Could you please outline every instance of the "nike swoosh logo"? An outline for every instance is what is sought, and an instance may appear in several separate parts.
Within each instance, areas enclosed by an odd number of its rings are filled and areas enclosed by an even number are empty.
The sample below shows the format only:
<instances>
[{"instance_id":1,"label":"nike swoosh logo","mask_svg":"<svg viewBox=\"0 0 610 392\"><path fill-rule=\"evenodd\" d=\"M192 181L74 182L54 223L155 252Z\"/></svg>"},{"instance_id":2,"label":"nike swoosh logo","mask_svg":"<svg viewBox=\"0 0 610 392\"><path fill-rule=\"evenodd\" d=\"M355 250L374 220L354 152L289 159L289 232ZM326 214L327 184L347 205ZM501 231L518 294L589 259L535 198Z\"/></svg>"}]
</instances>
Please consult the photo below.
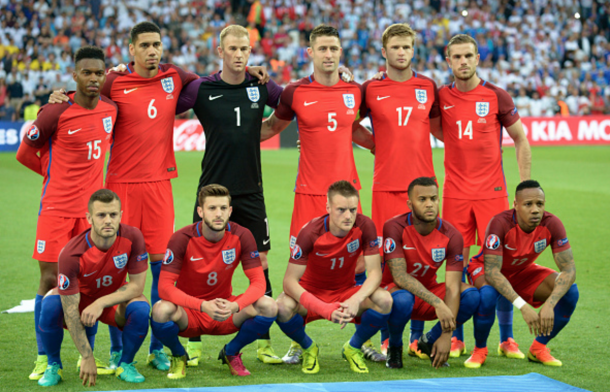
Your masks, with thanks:
<instances>
[{"instance_id":1,"label":"nike swoosh logo","mask_svg":"<svg viewBox=\"0 0 610 392\"><path fill-rule=\"evenodd\" d=\"M516 248L512 248L505 244L505 248L509 249L510 250L516 251L517 249Z\"/></svg>"},{"instance_id":2,"label":"nike swoosh logo","mask_svg":"<svg viewBox=\"0 0 610 392\"><path fill-rule=\"evenodd\" d=\"M73 131L71 130L68 131L68 134L71 135L81 130L83 128L79 128L79 129Z\"/></svg>"},{"instance_id":3,"label":"nike swoosh logo","mask_svg":"<svg viewBox=\"0 0 610 392\"><path fill-rule=\"evenodd\" d=\"M125 89L124 90L124 94L128 94L138 89L136 88L132 89L129 90Z\"/></svg>"},{"instance_id":4,"label":"nike swoosh logo","mask_svg":"<svg viewBox=\"0 0 610 392\"><path fill-rule=\"evenodd\" d=\"M318 102L319 101L315 101L311 102L304 102L304 106L309 106Z\"/></svg>"},{"instance_id":5,"label":"nike swoosh logo","mask_svg":"<svg viewBox=\"0 0 610 392\"><path fill-rule=\"evenodd\" d=\"M263 245L267 245L270 241L270 239L266 240L264 240L263 243Z\"/></svg>"},{"instance_id":6,"label":"nike swoosh logo","mask_svg":"<svg viewBox=\"0 0 610 392\"><path fill-rule=\"evenodd\" d=\"M93 272L88 274L84 274L84 277L88 277L98 272L97 271L97 270Z\"/></svg>"},{"instance_id":7,"label":"nike swoosh logo","mask_svg":"<svg viewBox=\"0 0 610 392\"><path fill-rule=\"evenodd\" d=\"M316 255L322 257L327 256L330 254L325 254L317 253L316 251Z\"/></svg>"},{"instance_id":8,"label":"nike swoosh logo","mask_svg":"<svg viewBox=\"0 0 610 392\"><path fill-rule=\"evenodd\" d=\"M385 99L391 97L389 96L385 96L383 97L377 96L377 100L379 100L377 101Z\"/></svg>"},{"instance_id":9,"label":"nike swoosh logo","mask_svg":"<svg viewBox=\"0 0 610 392\"><path fill-rule=\"evenodd\" d=\"M454 107L455 105L451 106L444 106L444 110L447 110Z\"/></svg>"},{"instance_id":10,"label":"nike swoosh logo","mask_svg":"<svg viewBox=\"0 0 610 392\"><path fill-rule=\"evenodd\" d=\"M192 261L202 260L204 258L202 257L198 258L194 258L193 256L189 259Z\"/></svg>"},{"instance_id":11,"label":"nike swoosh logo","mask_svg":"<svg viewBox=\"0 0 610 392\"><path fill-rule=\"evenodd\" d=\"M406 245L402 247L404 248L402 249L409 250L416 250L416 248L414 247L407 247Z\"/></svg>"},{"instance_id":12,"label":"nike swoosh logo","mask_svg":"<svg viewBox=\"0 0 610 392\"><path fill-rule=\"evenodd\" d=\"M223 96L224 95L215 96L211 96L210 94L209 99L211 101L212 101L219 98Z\"/></svg>"}]
</instances>

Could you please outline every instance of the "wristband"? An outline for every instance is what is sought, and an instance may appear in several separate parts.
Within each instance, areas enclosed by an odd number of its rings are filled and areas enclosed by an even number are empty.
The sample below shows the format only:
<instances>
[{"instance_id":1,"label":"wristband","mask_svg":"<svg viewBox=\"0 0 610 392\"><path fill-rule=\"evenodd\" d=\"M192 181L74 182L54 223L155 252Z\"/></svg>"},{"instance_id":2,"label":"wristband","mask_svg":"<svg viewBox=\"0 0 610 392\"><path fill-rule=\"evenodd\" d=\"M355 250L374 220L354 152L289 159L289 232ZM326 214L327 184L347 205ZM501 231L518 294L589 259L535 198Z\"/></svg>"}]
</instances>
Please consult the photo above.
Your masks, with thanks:
<instances>
[{"instance_id":1,"label":"wristband","mask_svg":"<svg viewBox=\"0 0 610 392\"><path fill-rule=\"evenodd\" d=\"M514 306L520 309L524 306L526 305L526 301L525 301L519 296L512 302Z\"/></svg>"}]
</instances>

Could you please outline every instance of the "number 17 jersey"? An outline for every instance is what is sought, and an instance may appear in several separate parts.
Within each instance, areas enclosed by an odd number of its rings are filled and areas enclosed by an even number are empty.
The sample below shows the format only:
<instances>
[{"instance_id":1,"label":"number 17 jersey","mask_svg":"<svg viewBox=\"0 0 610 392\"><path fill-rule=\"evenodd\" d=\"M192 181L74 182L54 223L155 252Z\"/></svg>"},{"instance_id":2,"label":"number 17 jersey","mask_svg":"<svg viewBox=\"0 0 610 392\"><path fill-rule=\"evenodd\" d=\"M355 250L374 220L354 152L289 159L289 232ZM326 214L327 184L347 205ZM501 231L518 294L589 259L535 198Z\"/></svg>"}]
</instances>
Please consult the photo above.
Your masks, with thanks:
<instances>
[{"instance_id":1,"label":"number 17 jersey","mask_svg":"<svg viewBox=\"0 0 610 392\"><path fill-rule=\"evenodd\" d=\"M471 91L461 93L454 84L444 86L439 91L439 96L445 147L445 172L444 197L471 200L480 200L506 197L507 193L502 163L502 127L509 127L518 121L520 117L510 95L500 88L485 81L481 80L480 84Z\"/></svg>"}]
</instances>

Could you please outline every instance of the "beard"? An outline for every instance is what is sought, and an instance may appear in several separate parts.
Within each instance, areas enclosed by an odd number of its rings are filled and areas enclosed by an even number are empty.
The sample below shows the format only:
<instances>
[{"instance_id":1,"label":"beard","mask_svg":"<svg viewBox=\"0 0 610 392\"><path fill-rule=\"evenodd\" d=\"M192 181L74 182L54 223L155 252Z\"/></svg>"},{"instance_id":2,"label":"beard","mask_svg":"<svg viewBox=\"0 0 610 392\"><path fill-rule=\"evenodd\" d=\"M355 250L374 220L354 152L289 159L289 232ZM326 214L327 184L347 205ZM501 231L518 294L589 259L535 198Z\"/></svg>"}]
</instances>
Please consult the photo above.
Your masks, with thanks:
<instances>
[{"instance_id":1,"label":"beard","mask_svg":"<svg viewBox=\"0 0 610 392\"><path fill-rule=\"evenodd\" d=\"M428 223L436 221L438 215L438 211L437 213L434 217L430 218L427 218L425 215L421 214L420 213L420 212L414 209L415 210L412 210L413 215L420 221Z\"/></svg>"},{"instance_id":2,"label":"beard","mask_svg":"<svg viewBox=\"0 0 610 392\"><path fill-rule=\"evenodd\" d=\"M396 65L394 64L390 64L392 67L398 70L402 71L407 69L411 67L412 60L410 60L403 66Z\"/></svg>"},{"instance_id":3,"label":"beard","mask_svg":"<svg viewBox=\"0 0 610 392\"><path fill-rule=\"evenodd\" d=\"M455 78L461 80L465 81L471 79L474 75L476 73L476 69L473 69L468 75L464 76L458 76L454 74Z\"/></svg>"},{"instance_id":4,"label":"beard","mask_svg":"<svg viewBox=\"0 0 610 392\"><path fill-rule=\"evenodd\" d=\"M221 232L225 230L227 226L228 222L228 220L224 222L223 226L220 228L218 228L214 227L212 222L204 218L203 220L206 226L212 230L213 231L217 232Z\"/></svg>"}]
</instances>

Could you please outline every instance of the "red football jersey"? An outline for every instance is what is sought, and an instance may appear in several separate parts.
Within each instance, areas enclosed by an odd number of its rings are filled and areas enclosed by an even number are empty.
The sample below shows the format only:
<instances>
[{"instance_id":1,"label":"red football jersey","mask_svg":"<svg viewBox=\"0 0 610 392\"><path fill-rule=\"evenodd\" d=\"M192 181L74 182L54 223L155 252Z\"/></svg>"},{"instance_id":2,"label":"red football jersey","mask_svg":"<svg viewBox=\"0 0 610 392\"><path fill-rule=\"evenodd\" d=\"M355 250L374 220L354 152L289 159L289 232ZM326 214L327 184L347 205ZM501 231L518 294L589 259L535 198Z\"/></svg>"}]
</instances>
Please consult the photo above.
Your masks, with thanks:
<instances>
[{"instance_id":1,"label":"red football jersey","mask_svg":"<svg viewBox=\"0 0 610 392\"><path fill-rule=\"evenodd\" d=\"M345 237L336 237L329 231L328 215L316 218L303 227L297 237L296 244L292 250L289 262L307 266L305 272L300 280L301 287L310 292L329 291L335 292L355 286L355 271L357 259L363 252L365 256L378 254L379 248L375 226L372 220L362 214L358 214L353 227Z\"/></svg>"},{"instance_id":2,"label":"red football jersey","mask_svg":"<svg viewBox=\"0 0 610 392\"><path fill-rule=\"evenodd\" d=\"M419 280L427 289L437 283L437 271L446 259L446 271L463 271L463 237L450 223L438 218L438 227L425 237L418 233L412 223L412 213L409 212L390 219L385 223L383 231L384 243L384 262L397 258L404 258L406 262L407 273ZM389 265L384 265L383 276L381 286L384 287L393 282L393 277Z\"/></svg>"},{"instance_id":3,"label":"red football jersey","mask_svg":"<svg viewBox=\"0 0 610 392\"><path fill-rule=\"evenodd\" d=\"M148 259L143 236L139 229L128 225L120 224L116 239L111 248L104 252L98 249L91 239L91 229L87 230L70 240L59 255L58 262L58 286L60 295L72 295L78 293L96 299L114 292L126 283L126 274L140 274L148 269Z\"/></svg>"},{"instance_id":4,"label":"red football jersey","mask_svg":"<svg viewBox=\"0 0 610 392\"><path fill-rule=\"evenodd\" d=\"M296 115L301 147L295 193L326 195L328 187L333 183L340 180L350 181L357 189L361 188L355 165L352 146L352 124L356 120L361 102L361 86L356 83L339 82L333 86L325 86L315 81L313 75L289 84L284 90L275 113L279 119L290 121Z\"/></svg>"},{"instance_id":5,"label":"red football jersey","mask_svg":"<svg viewBox=\"0 0 610 392\"><path fill-rule=\"evenodd\" d=\"M453 84L442 87L439 91L440 107L442 114L442 125L445 147L445 172L444 197L473 200L492 199L507 196L506 186L502 163L502 127L509 127L519 120L519 115L510 95L503 90L481 79L480 85L468 92L460 92Z\"/></svg>"},{"instance_id":6,"label":"red football jersey","mask_svg":"<svg viewBox=\"0 0 610 392\"><path fill-rule=\"evenodd\" d=\"M111 99L118 105L119 113L107 171L107 183L147 182L164 180L178 177L174 154L173 141L173 128L179 94L185 85L199 77L194 74L188 73L171 64L161 64L157 75L151 78L144 78L135 73L132 61L124 72L110 72L101 93Z\"/></svg>"},{"instance_id":7,"label":"red football jersey","mask_svg":"<svg viewBox=\"0 0 610 392\"><path fill-rule=\"evenodd\" d=\"M41 161L44 177L39 214L75 218L85 217L88 201L92 193L103 187L103 169L105 156L117 117L117 106L108 98L101 96L96 108L92 110L85 109L73 101L74 93L69 93L70 101L62 104L46 104L40 110L37 118L24 136L23 141L31 147L40 149Z\"/></svg>"},{"instance_id":8,"label":"red football jersey","mask_svg":"<svg viewBox=\"0 0 610 392\"><path fill-rule=\"evenodd\" d=\"M435 177L430 140L430 119L440 116L438 101L438 91L436 85L432 79L414 72L413 77L404 82L392 81L385 73L382 80L369 80L363 84L364 97L360 111L362 116L370 115L372 124L376 148L373 191L405 191L414 179L422 176ZM396 174L399 169L400 175Z\"/></svg>"},{"instance_id":9,"label":"red football jersey","mask_svg":"<svg viewBox=\"0 0 610 392\"><path fill-rule=\"evenodd\" d=\"M549 212L545 212L539 225L530 233L524 232L517 223L514 208L494 216L490 222L486 231L486 240L481 254L474 257L484 262L484 255L495 255L503 257L502 274L509 276L535 262L539 255L550 245L553 253L557 253L569 249L570 247L564 226L559 218Z\"/></svg>"},{"instance_id":10,"label":"red football jersey","mask_svg":"<svg viewBox=\"0 0 610 392\"><path fill-rule=\"evenodd\" d=\"M241 262L244 270L260 267L261 263L254 238L249 230L233 222L229 222L223 238L218 242L210 242L202 235L201 228L202 222L197 222L183 228L172 235L162 265L162 270L180 275L175 286L188 295L204 300L212 300L218 298L228 299L232 294L232 277L236 268Z\"/></svg>"}]
</instances>

